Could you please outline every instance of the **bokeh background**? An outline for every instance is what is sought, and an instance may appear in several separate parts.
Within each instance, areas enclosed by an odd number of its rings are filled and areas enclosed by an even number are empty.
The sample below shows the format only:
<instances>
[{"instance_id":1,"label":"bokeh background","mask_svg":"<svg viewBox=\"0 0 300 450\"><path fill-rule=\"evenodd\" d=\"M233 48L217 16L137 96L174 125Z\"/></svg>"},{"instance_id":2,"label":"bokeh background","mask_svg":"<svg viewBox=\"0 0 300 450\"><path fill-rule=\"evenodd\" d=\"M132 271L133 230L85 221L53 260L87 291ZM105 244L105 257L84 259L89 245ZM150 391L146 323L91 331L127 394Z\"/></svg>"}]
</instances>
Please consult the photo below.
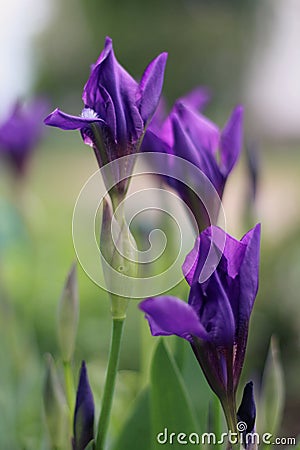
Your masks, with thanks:
<instances>
[{"instance_id":1,"label":"bokeh background","mask_svg":"<svg viewBox=\"0 0 300 450\"><path fill-rule=\"evenodd\" d=\"M47 96L50 105L49 112L57 106L74 115L82 110L81 93L89 74L89 67L98 57L107 34L113 38L116 56L131 74L138 79L149 60L164 50L169 53L163 93L170 107L175 99L198 85L208 86L213 97L205 113L222 127L234 104L245 104L245 150L227 186L224 201L228 231L239 237L258 220L262 222L262 256L260 289L252 319L244 378L256 379L258 391L271 336L276 335L285 379L286 400L280 435L295 436L299 434L300 392L300 207L300 148L300 3L296 0L210 0L154 0L150 2L134 0L12 0L1 5L0 26L0 121L4 119L16 98L28 99L36 95ZM41 392L44 374L44 354L49 351L59 360L56 333L56 311L64 280L75 257L71 233L72 212L80 188L97 167L92 151L82 143L79 133L46 128L44 138L36 149L25 179L19 181L2 162L0 168L0 353L0 449L41 449L43 425ZM82 358L90 363L93 388L99 398L106 364L110 333L109 306L105 293L92 283L80 267L78 269L81 313L74 366L76 373ZM123 347L115 420L116 428L121 426L124 406L137 392L136 376L140 368L151 355L141 356L141 327L146 327L135 302L131 302ZM250 193L252 188L246 148L257 160L257 195L253 204Z\"/></svg>"}]
</instances>

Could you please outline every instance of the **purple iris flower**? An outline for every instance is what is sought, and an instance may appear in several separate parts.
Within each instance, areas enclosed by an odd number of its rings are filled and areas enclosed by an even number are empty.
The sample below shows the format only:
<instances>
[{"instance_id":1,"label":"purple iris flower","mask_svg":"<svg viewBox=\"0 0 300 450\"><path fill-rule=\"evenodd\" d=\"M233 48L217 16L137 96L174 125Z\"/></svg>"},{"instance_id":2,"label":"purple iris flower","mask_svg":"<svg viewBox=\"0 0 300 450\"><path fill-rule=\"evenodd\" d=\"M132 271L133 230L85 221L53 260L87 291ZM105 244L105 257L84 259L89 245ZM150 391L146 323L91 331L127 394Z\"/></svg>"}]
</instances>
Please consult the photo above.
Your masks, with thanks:
<instances>
[{"instance_id":1,"label":"purple iris flower","mask_svg":"<svg viewBox=\"0 0 300 450\"><path fill-rule=\"evenodd\" d=\"M147 151L157 151L180 157L187 160L193 164L206 175L216 190L220 198L222 198L225 185L228 176L236 163L240 153L242 145L243 123L243 108L237 105L222 131L214 123L198 112L195 104L184 98L176 102L170 114L160 129L152 128L146 134L143 146ZM200 199L185 185L177 180L169 178L168 183L176 190L192 212L201 230L210 225L211 221ZM197 185L197 180L192 180L193 185ZM217 216L218 211L214 211L214 217ZM169 163L172 164L172 156Z\"/></svg>"},{"instance_id":2,"label":"purple iris flower","mask_svg":"<svg viewBox=\"0 0 300 450\"><path fill-rule=\"evenodd\" d=\"M0 153L8 162L15 173L20 176L25 174L28 162L33 151L36 147L41 139L44 126L43 122L43 118L48 108L48 103L45 99L37 98L24 105L18 102L14 105L11 112L5 121L0 124Z\"/></svg>"},{"instance_id":3,"label":"purple iris flower","mask_svg":"<svg viewBox=\"0 0 300 450\"><path fill-rule=\"evenodd\" d=\"M235 396L243 364L247 341L249 320L258 288L260 233L260 224L251 230L239 241L235 239L217 227L210 227L201 233L197 240L194 248L188 255L183 265L183 272L190 286L190 291L188 304L176 297L166 296L145 299L140 305L149 323L152 335L177 335L189 341L210 386L220 399L225 413L228 425L232 431L236 420ZM198 281L205 266L211 245L217 253L221 253L219 263L210 277L204 282ZM213 233L221 238L211 242ZM218 248L218 242L223 240L223 248Z\"/></svg>"},{"instance_id":4,"label":"purple iris flower","mask_svg":"<svg viewBox=\"0 0 300 450\"><path fill-rule=\"evenodd\" d=\"M171 124L170 119L167 113L167 108L165 99L162 97L159 103L156 111L147 129L140 149L144 152L160 152L171 153L171 148L173 141L172 127ZM211 96L209 89L204 86L198 86L177 101L184 104L198 112L202 111L210 100Z\"/></svg>"},{"instance_id":5,"label":"purple iris flower","mask_svg":"<svg viewBox=\"0 0 300 450\"><path fill-rule=\"evenodd\" d=\"M178 101L198 111L202 111L210 100L211 96L210 92L208 88L204 86L198 86L179 99ZM161 137L162 130L165 135L165 140L168 141L169 135L169 130L167 130L166 121L168 116L166 102L164 98L162 97L159 102L158 106L154 115L150 123L146 135L149 131ZM149 150L142 143L142 151L155 151L155 149Z\"/></svg>"},{"instance_id":6,"label":"purple iris flower","mask_svg":"<svg viewBox=\"0 0 300 450\"><path fill-rule=\"evenodd\" d=\"M80 117L66 114L58 109L52 112L45 120L46 125L58 127L64 130L80 130L85 143L93 147L98 163L100 167L122 156L133 154L139 150L144 133L157 107L161 93L167 54L162 53L150 63L144 72L139 83L134 80L115 58L111 39L107 36L104 48L97 61L91 68L90 76L84 88L82 97L84 106ZM132 168L124 166L119 168L125 176L130 176ZM128 186L128 181L118 185L119 191L124 193Z\"/></svg>"},{"instance_id":7,"label":"purple iris flower","mask_svg":"<svg viewBox=\"0 0 300 450\"><path fill-rule=\"evenodd\" d=\"M74 427L73 450L84 450L88 444L94 437L94 404L93 395L89 383L87 371L86 366L84 360L81 365L79 381L77 392L75 409L74 420Z\"/></svg>"}]
</instances>

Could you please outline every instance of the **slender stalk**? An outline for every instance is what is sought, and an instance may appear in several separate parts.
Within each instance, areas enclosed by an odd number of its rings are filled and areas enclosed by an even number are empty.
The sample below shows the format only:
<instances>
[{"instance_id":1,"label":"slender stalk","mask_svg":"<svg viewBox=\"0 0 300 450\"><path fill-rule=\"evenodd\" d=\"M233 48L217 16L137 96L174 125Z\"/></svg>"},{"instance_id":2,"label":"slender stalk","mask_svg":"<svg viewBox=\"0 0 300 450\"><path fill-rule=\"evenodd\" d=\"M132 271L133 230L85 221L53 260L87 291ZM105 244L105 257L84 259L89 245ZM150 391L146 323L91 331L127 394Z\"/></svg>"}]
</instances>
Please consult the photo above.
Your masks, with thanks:
<instances>
[{"instance_id":1,"label":"slender stalk","mask_svg":"<svg viewBox=\"0 0 300 450\"><path fill-rule=\"evenodd\" d=\"M116 377L118 368L120 351L122 337L124 324L124 319L113 319L113 323L111 343L108 366L106 376L104 391L101 410L98 426L98 429L96 443L96 450L104 450L107 433L109 425L116 380Z\"/></svg>"},{"instance_id":2,"label":"slender stalk","mask_svg":"<svg viewBox=\"0 0 300 450\"><path fill-rule=\"evenodd\" d=\"M235 404L235 398L234 396L230 396L221 401L225 415L226 420L229 434L230 433L236 433L234 436L234 442L236 437L238 440L237 425L236 409ZM239 445L237 441L236 445L229 441L227 445L226 450L230 450L239 448Z\"/></svg>"}]
</instances>

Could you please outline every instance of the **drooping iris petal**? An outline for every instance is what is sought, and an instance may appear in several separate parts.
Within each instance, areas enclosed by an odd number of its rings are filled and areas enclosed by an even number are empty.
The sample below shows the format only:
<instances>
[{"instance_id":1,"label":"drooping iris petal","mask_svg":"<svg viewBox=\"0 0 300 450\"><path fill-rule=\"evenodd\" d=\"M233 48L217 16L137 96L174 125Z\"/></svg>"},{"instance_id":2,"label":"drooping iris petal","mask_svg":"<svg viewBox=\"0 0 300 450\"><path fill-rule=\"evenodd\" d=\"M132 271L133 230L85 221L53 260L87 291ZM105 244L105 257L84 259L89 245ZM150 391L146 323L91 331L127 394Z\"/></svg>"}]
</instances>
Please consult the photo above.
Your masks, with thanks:
<instances>
[{"instance_id":1,"label":"drooping iris petal","mask_svg":"<svg viewBox=\"0 0 300 450\"><path fill-rule=\"evenodd\" d=\"M139 308L146 313L145 314L150 326L151 332L154 336L161 335L177 335L187 340L191 341L193 335L203 339L207 339L207 334L202 325L196 313L192 307L183 301L175 297L169 296L161 296L163 297L149 298L140 303Z\"/></svg>"},{"instance_id":2,"label":"drooping iris petal","mask_svg":"<svg viewBox=\"0 0 300 450\"><path fill-rule=\"evenodd\" d=\"M103 120L99 118L95 115L90 117L82 116L82 117L70 115L65 113L61 111L57 108L50 114L45 118L45 124L51 126L60 128L64 130L74 130L81 129L88 126L88 125L96 122L103 123Z\"/></svg>"}]
</instances>

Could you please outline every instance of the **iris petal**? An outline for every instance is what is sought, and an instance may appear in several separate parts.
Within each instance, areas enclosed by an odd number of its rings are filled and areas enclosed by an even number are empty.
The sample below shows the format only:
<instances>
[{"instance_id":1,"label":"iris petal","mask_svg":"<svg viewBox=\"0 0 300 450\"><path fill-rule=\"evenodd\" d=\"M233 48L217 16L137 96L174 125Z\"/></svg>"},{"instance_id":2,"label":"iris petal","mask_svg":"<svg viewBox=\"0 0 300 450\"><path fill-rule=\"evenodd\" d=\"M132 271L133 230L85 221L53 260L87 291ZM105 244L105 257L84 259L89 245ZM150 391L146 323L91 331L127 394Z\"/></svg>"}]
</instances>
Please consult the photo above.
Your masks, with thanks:
<instances>
[{"instance_id":1,"label":"iris petal","mask_svg":"<svg viewBox=\"0 0 300 450\"><path fill-rule=\"evenodd\" d=\"M95 117L82 117L70 115L65 113L61 111L57 108L51 114L47 116L45 120L45 124L51 126L58 127L64 130L72 130L81 129L87 126L92 123L98 122L103 123L102 119Z\"/></svg>"},{"instance_id":2,"label":"iris petal","mask_svg":"<svg viewBox=\"0 0 300 450\"><path fill-rule=\"evenodd\" d=\"M187 340L191 341L193 335L201 339L207 339L207 334L200 321L194 309L189 305L183 301L175 297L169 296L161 296L163 297L149 298L140 303L139 308L145 312L145 316L149 323L152 335L177 335Z\"/></svg>"},{"instance_id":3,"label":"iris petal","mask_svg":"<svg viewBox=\"0 0 300 450\"><path fill-rule=\"evenodd\" d=\"M157 107L161 93L163 83L164 73L167 57L167 53L162 53L149 64L144 73L140 82L139 89L138 100L139 109L141 116L145 124L151 119Z\"/></svg>"},{"instance_id":4,"label":"iris petal","mask_svg":"<svg viewBox=\"0 0 300 450\"><path fill-rule=\"evenodd\" d=\"M236 162L239 156L242 147L243 125L243 106L237 106L233 111L230 117L221 134L220 150L221 164L222 173L226 177L228 176Z\"/></svg>"}]
</instances>

